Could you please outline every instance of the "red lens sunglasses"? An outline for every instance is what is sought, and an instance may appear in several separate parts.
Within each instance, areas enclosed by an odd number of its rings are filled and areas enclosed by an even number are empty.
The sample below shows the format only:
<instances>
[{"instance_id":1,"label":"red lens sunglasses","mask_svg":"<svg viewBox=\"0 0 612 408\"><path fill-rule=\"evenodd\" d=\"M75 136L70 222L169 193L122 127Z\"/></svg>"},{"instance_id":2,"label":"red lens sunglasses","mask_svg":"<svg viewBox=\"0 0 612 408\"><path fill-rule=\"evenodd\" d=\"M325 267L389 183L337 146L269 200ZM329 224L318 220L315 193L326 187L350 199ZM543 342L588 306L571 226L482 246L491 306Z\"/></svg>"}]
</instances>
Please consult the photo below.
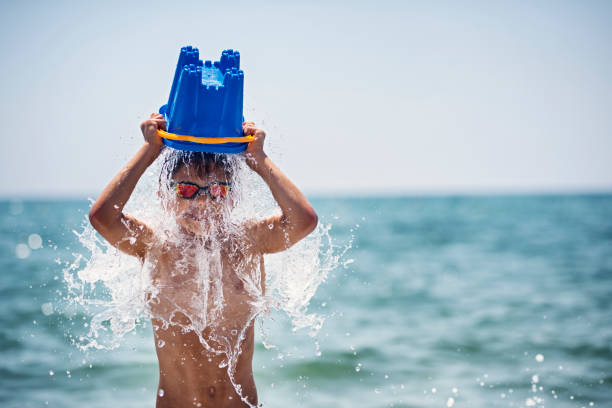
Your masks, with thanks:
<instances>
[{"instance_id":1,"label":"red lens sunglasses","mask_svg":"<svg viewBox=\"0 0 612 408\"><path fill-rule=\"evenodd\" d=\"M171 185L175 190L178 196L187 199L193 199L201 192L208 193L211 199L223 198L226 197L231 189L231 184L224 182L220 182L205 186L200 186L194 183L188 182L172 182Z\"/></svg>"}]
</instances>

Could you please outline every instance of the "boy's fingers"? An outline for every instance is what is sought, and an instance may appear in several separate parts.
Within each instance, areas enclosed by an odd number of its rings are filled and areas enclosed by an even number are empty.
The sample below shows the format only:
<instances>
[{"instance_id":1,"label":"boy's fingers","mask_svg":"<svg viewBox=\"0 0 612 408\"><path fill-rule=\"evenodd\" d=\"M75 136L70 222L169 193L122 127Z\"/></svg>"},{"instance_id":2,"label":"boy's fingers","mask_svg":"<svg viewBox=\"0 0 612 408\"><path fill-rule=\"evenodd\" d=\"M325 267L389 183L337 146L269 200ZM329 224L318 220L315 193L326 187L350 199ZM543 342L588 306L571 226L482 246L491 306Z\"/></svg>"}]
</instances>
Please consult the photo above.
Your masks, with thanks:
<instances>
[{"instance_id":1,"label":"boy's fingers","mask_svg":"<svg viewBox=\"0 0 612 408\"><path fill-rule=\"evenodd\" d=\"M165 129L166 125L166 123L165 119L159 119L155 118L150 121L159 129Z\"/></svg>"}]
</instances>

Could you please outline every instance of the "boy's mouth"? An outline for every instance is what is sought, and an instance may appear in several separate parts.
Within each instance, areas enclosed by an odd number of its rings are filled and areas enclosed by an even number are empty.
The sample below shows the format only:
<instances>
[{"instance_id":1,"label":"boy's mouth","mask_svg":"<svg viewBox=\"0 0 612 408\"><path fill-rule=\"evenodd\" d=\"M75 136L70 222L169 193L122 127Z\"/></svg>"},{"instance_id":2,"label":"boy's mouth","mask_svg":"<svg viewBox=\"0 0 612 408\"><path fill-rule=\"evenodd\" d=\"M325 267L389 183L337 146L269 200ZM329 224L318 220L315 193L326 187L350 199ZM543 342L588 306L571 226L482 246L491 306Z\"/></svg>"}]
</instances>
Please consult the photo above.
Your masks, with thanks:
<instances>
[{"instance_id":1,"label":"boy's mouth","mask_svg":"<svg viewBox=\"0 0 612 408\"><path fill-rule=\"evenodd\" d=\"M198 216L190 214L189 213L188 217L197 221L201 221L205 218L202 216Z\"/></svg>"},{"instance_id":2,"label":"boy's mouth","mask_svg":"<svg viewBox=\"0 0 612 408\"><path fill-rule=\"evenodd\" d=\"M191 213L186 213L185 212L184 217L197 221L201 221L205 218L204 217L203 215L199 215Z\"/></svg>"}]
</instances>

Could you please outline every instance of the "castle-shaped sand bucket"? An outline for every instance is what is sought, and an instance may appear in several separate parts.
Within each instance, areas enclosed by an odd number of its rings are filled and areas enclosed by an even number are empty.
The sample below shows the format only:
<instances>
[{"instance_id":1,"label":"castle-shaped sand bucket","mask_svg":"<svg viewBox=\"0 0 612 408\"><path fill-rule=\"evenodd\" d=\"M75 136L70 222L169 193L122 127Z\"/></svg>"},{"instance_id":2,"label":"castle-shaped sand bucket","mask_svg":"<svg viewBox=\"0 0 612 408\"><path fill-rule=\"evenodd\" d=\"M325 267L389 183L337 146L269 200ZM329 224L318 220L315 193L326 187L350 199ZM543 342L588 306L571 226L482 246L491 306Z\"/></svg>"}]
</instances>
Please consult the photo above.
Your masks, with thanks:
<instances>
[{"instance_id":1,"label":"castle-shaped sand bucket","mask_svg":"<svg viewBox=\"0 0 612 408\"><path fill-rule=\"evenodd\" d=\"M158 131L165 145L181 150L200 152L227 153L239 153L246 149L248 142L253 141L253 136L243 136L242 130L243 116L243 96L244 74L240 68L240 53L231 49L223 50L220 61L200 60L198 49L188 46L181 49L169 97L168 103L160 108L159 112L165 115L167 122L167 131Z\"/></svg>"}]
</instances>

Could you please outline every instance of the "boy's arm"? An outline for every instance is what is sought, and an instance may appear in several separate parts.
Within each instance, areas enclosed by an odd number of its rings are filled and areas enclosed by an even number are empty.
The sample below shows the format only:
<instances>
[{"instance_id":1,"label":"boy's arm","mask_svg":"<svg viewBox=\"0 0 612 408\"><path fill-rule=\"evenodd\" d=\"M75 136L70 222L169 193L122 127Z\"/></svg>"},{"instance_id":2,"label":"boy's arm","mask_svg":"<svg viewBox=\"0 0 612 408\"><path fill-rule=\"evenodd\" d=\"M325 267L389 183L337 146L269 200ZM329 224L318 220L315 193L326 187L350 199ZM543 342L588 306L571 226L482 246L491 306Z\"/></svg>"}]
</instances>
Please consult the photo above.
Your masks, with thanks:
<instances>
[{"instance_id":1,"label":"boy's arm","mask_svg":"<svg viewBox=\"0 0 612 408\"><path fill-rule=\"evenodd\" d=\"M165 121L163 115L151 113L151 117L140 125L145 139L145 143L121 171L112 179L92 206L89 212L89 219L93 227L111 244L127 254L136 256L143 262L147 248L153 237L153 231L143 223L128 215L123 214L122 210L132 193L138 181L146 169L158 156L163 146L161 139L157 134L157 129L165 129Z\"/></svg>"},{"instance_id":2,"label":"boy's arm","mask_svg":"<svg viewBox=\"0 0 612 408\"><path fill-rule=\"evenodd\" d=\"M246 150L247 156L247 164L262 177L269 187L274 198L282 210L281 214L257 221L247 227L247 232L255 246L256 251L262 253L273 253L287 249L308 235L317 226L318 216L306 198L301 192L280 170L263 151L263 145L265 137L265 131L256 128L252 122L244 122L242 132L246 135L254 135L255 139L249 144Z\"/></svg>"}]
</instances>

